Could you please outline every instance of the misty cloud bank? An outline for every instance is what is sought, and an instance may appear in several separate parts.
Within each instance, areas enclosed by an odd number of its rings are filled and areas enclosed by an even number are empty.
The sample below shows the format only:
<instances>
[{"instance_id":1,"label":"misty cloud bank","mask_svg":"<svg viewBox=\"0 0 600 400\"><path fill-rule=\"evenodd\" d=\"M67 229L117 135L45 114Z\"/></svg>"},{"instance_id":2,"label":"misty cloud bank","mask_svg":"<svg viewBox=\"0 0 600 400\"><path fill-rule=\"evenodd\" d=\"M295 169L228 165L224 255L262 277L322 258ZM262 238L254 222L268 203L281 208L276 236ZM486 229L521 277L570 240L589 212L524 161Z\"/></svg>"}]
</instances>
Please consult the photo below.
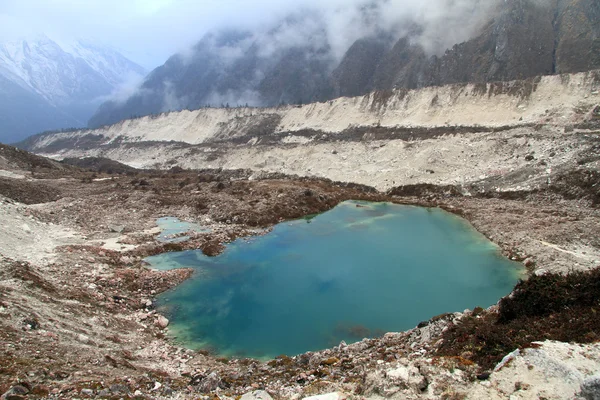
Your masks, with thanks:
<instances>
[{"instance_id":1,"label":"misty cloud bank","mask_svg":"<svg viewBox=\"0 0 600 400\"><path fill-rule=\"evenodd\" d=\"M150 75L146 83L138 89L137 98L155 96L162 99L160 106L155 104L152 112L162 112L206 105L214 106L231 105L263 106L268 103L314 101L320 98L305 98L298 93L279 99L265 99L264 92L270 89L263 83L268 74L281 73L275 66L285 57L297 57L300 64L310 57L309 64L317 64L328 75L339 65L349 48L359 39L372 38L379 40L389 49L399 38L408 37L412 44L421 46L426 56L439 55L456 44L468 40L486 24L501 0L433 0L425 2L416 0L340 1L319 2L306 0L297 4L294 9L278 7L274 13L265 12L266 17L240 21L238 16L231 17L236 26L225 24L206 34L199 43L171 58L166 65ZM174 69L175 63L180 71L188 67L209 70L214 69L216 74L194 74L194 79L220 79L216 70L229 71L237 81L222 81L204 96L201 104L177 86L163 70ZM120 104L136 95L128 88L126 97L121 93L112 100ZM149 83L158 80L161 73L166 76L158 87ZM268 2L258 2L258 9L272 4ZM315 72L311 70L307 72L307 77Z\"/></svg>"}]
</instances>

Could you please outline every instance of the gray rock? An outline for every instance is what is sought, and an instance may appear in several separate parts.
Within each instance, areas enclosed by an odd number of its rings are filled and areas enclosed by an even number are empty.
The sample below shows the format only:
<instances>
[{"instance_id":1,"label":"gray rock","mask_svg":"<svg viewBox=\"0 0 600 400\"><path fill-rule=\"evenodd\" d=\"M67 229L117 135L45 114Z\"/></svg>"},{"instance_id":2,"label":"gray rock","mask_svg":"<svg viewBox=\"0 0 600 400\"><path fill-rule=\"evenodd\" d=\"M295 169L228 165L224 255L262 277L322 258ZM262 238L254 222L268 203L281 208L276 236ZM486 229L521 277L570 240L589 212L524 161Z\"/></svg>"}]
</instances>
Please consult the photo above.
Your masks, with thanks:
<instances>
[{"instance_id":1,"label":"gray rock","mask_svg":"<svg viewBox=\"0 0 600 400\"><path fill-rule=\"evenodd\" d=\"M81 394L85 396L91 397L94 396L94 390L85 388L81 390Z\"/></svg>"},{"instance_id":2,"label":"gray rock","mask_svg":"<svg viewBox=\"0 0 600 400\"><path fill-rule=\"evenodd\" d=\"M600 400L600 374L589 377L585 379L581 387L581 398L588 400Z\"/></svg>"},{"instance_id":3,"label":"gray rock","mask_svg":"<svg viewBox=\"0 0 600 400\"><path fill-rule=\"evenodd\" d=\"M202 393L208 393L215 390L220 386L221 380L219 376L216 372L212 372L212 373L205 377L198 385L198 391Z\"/></svg>"},{"instance_id":4,"label":"gray rock","mask_svg":"<svg viewBox=\"0 0 600 400\"><path fill-rule=\"evenodd\" d=\"M110 392L114 394L126 394L130 392L129 387L123 384L114 384L110 386Z\"/></svg>"},{"instance_id":5,"label":"gray rock","mask_svg":"<svg viewBox=\"0 0 600 400\"><path fill-rule=\"evenodd\" d=\"M18 396L25 395L29 393L29 389L28 389L24 386L20 385L16 385L12 387L7 391L7 392L2 395L2 399L9 398L12 396Z\"/></svg>"},{"instance_id":6,"label":"gray rock","mask_svg":"<svg viewBox=\"0 0 600 400\"><path fill-rule=\"evenodd\" d=\"M7 394L0 396L0 399L5 400L25 400L27 396L23 395Z\"/></svg>"},{"instance_id":7,"label":"gray rock","mask_svg":"<svg viewBox=\"0 0 600 400\"><path fill-rule=\"evenodd\" d=\"M173 389L168 386L164 386L162 390L162 394L165 396L172 396L174 392Z\"/></svg>"},{"instance_id":8,"label":"gray rock","mask_svg":"<svg viewBox=\"0 0 600 400\"><path fill-rule=\"evenodd\" d=\"M269 394L269 393L263 390L259 390L251 392L250 392L243 395L240 399L241 400L272 400L272 398Z\"/></svg>"},{"instance_id":9,"label":"gray rock","mask_svg":"<svg viewBox=\"0 0 600 400\"><path fill-rule=\"evenodd\" d=\"M123 233L123 232L125 228L124 226L116 225L109 225L108 227L111 232L118 233Z\"/></svg>"}]
</instances>

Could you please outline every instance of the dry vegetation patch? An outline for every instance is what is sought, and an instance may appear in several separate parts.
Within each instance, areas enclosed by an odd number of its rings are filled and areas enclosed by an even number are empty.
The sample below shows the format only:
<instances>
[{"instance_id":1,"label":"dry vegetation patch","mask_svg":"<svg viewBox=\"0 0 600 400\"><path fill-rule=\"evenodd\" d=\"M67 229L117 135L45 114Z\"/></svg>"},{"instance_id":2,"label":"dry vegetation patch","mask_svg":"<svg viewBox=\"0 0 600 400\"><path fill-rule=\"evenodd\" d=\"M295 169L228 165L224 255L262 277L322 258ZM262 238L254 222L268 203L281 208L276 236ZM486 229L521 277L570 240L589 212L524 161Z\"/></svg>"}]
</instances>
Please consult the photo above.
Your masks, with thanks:
<instances>
[{"instance_id":1,"label":"dry vegetation patch","mask_svg":"<svg viewBox=\"0 0 600 400\"><path fill-rule=\"evenodd\" d=\"M491 369L507 354L516 349L535 346L535 341L554 340L566 342L589 343L600 341L600 267L587 272L573 272L567 275L551 273L533 277L518 283L513 293L500 301L497 312L479 310L464 318L458 323L451 326L443 335L443 342L438 351L438 355L459 356L477 363L482 370Z\"/></svg>"}]
</instances>

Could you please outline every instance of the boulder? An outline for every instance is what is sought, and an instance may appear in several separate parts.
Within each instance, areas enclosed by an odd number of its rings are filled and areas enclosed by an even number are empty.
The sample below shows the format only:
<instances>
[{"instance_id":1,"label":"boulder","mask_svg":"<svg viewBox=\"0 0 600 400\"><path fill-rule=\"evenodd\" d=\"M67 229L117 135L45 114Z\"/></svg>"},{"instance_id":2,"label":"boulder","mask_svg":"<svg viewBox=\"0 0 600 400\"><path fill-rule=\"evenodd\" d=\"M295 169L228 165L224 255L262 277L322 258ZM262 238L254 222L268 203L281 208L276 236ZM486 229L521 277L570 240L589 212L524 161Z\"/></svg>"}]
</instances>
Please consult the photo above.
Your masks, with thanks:
<instances>
[{"instance_id":1,"label":"boulder","mask_svg":"<svg viewBox=\"0 0 600 400\"><path fill-rule=\"evenodd\" d=\"M109 225L108 227L111 232L116 233L123 233L125 227L120 225Z\"/></svg>"},{"instance_id":2,"label":"boulder","mask_svg":"<svg viewBox=\"0 0 600 400\"><path fill-rule=\"evenodd\" d=\"M395 386L412 388L418 391L425 389L427 386L427 380L420 372L416 367L412 366L405 366L401 365L396 368L386 371L386 376Z\"/></svg>"},{"instance_id":3,"label":"boulder","mask_svg":"<svg viewBox=\"0 0 600 400\"><path fill-rule=\"evenodd\" d=\"M219 376L216 372L213 372L201 380L197 387L198 391L201 393L208 393L215 390L220 386L221 380Z\"/></svg>"},{"instance_id":4,"label":"boulder","mask_svg":"<svg viewBox=\"0 0 600 400\"><path fill-rule=\"evenodd\" d=\"M241 400L272 400L272 398L269 394L269 393L263 390L255 390L257 391L250 392L243 395L240 399Z\"/></svg>"},{"instance_id":5,"label":"boulder","mask_svg":"<svg viewBox=\"0 0 600 400\"><path fill-rule=\"evenodd\" d=\"M156 321L156 324L159 328L164 329L169 325L169 320L165 317L161 315L161 316L158 317Z\"/></svg>"},{"instance_id":6,"label":"boulder","mask_svg":"<svg viewBox=\"0 0 600 400\"><path fill-rule=\"evenodd\" d=\"M331 393L313 396L303 398L303 400L343 400L347 398L338 392L333 392L335 393Z\"/></svg>"},{"instance_id":7,"label":"boulder","mask_svg":"<svg viewBox=\"0 0 600 400\"><path fill-rule=\"evenodd\" d=\"M600 400L600 374L586 378L581 386L581 392L580 396L586 400Z\"/></svg>"},{"instance_id":8,"label":"boulder","mask_svg":"<svg viewBox=\"0 0 600 400\"><path fill-rule=\"evenodd\" d=\"M29 393L29 389L23 385L16 385L12 387L7 391L7 392L3 394L1 398L4 399L8 399L12 397L10 396L23 396L28 394Z\"/></svg>"}]
</instances>

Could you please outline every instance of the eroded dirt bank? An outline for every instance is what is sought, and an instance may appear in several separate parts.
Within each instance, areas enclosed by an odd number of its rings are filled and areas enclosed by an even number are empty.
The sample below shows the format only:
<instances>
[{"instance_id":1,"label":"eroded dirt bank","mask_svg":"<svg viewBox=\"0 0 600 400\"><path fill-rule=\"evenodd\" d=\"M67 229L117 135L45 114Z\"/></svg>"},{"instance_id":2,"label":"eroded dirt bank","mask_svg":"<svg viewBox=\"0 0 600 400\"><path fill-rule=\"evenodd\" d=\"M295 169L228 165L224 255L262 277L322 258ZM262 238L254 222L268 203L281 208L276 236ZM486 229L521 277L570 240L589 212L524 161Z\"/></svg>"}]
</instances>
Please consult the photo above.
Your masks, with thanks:
<instances>
[{"instance_id":1,"label":"eroded dirt bank","mask_svg":"<svg viewBox=\"0 0 600 400\"><path fill-rule=\"evenodd\" d=\"M525 264L533 274L548 271L588 270L600 265L600 216L596 164L587 163L553 177L553 182L535 189L505 193L484 190L486 181L478 182L466 196L465 187L426 185L405 186L383 193L366 186L336 183L322 179L253 174L249 171L182 171L134 173L127 175L96 174L53 164L32 167L31 162L17 167L4 166L0 229L0 338L0 391L7 398L90 398L233 398L254 390L265 390L275 398L288 399L337 392L336 398L508 398L565 398L581 392L584 380L598 371L600 348L592 334L582 346L547 341L511 355L513 361L493 372L498 356L466 348L458 354L443 353L443 343L460 337L443 337L457 326L475 326L473 321L491 321L486 327L494 326L496 308L439 316L408 331L291 358L282 357L263 364L253 360L224 360L203 351L182 350L167 338L168 322L154 311L153 297L189 277L190 270L159 272L146 269L141 258L159 252L199 247L211 255L219 252L223 243L240 236L257 234L279 221L328 210L347 198L442 207L467 218L476 228L501 246L506 255ZM173 216L212 227L212 234L197 234L184 244L163 244L156 242L156 217ZM565 340L549 333L529 338L524 331L525 340Z\"/></svg>"}]
</instances>

